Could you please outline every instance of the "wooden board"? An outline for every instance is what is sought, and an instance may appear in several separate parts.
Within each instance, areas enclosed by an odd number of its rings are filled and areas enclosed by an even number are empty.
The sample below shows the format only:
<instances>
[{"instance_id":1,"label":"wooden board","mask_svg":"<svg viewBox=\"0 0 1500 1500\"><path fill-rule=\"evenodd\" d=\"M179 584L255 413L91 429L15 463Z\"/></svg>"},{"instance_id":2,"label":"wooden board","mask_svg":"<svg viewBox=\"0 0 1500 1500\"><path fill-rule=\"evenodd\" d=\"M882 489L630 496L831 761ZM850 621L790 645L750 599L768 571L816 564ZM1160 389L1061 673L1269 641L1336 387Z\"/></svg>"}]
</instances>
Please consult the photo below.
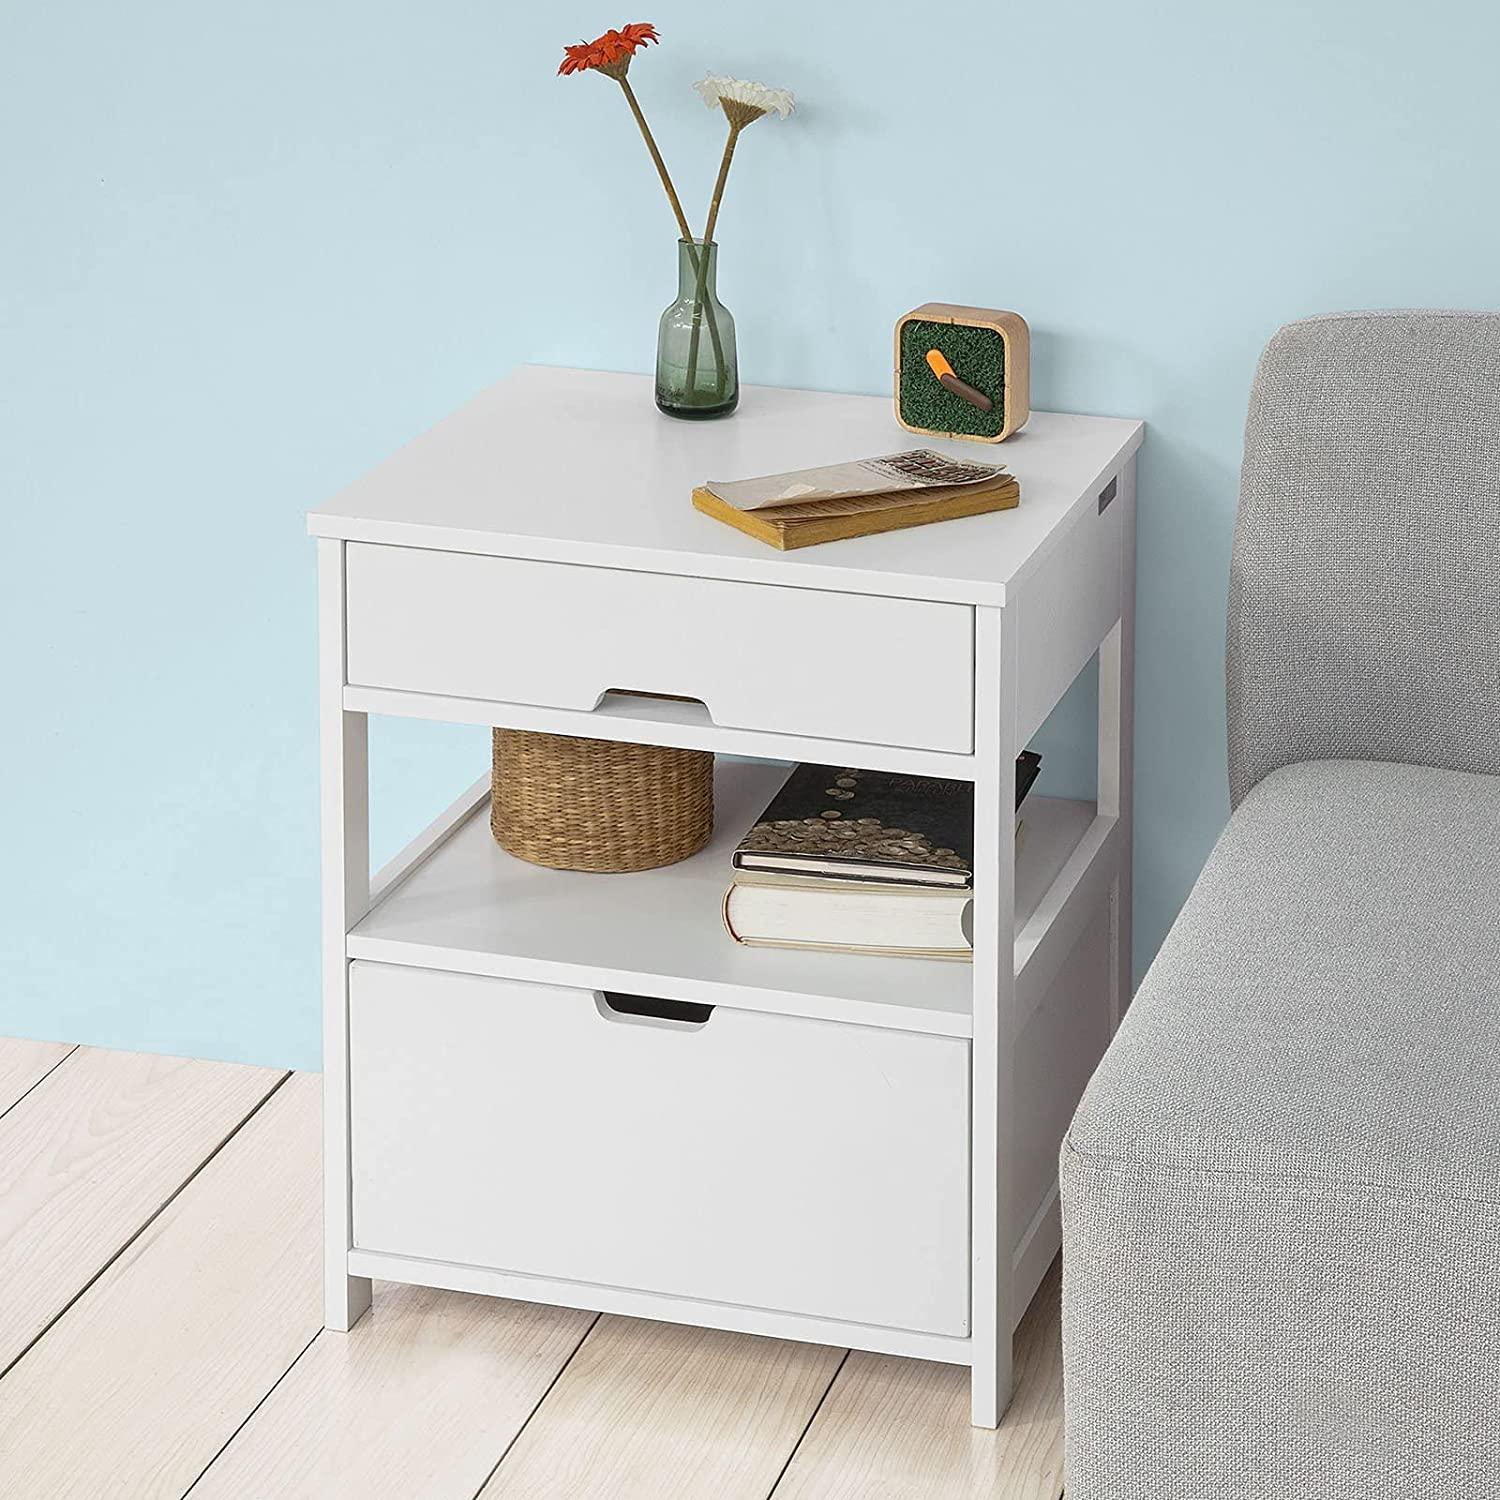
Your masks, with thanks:
<instances>
[{"instance_id":1,"label":"wooden board","mask_svg":"<svg viewBox=\"0 0 1500 1500\"><path fill-rule=\"evenodd\" d=\"M1004 1500L1055 1500L1062 1493L1063 1427L1059 1262L1054 1264L1015 1336L1016 1394L998 1431L970 1428L967 1372L958 1368L856 1352L850 1355L774 1493L774 1500Z\"/></svg>"},{"instance_id":2,"label":"wooden board","mask_svg":"<svg viewBox=\"0 0 1500 1500\"><path fill-rule=\"evenodd\" d=\"M844 1356L841 1350L605 1316L595 1327L480 1496L478 1500L593 1500L740 1500L765 1500Z\"/></svg>"},{"instance_id":3,"label":"wooden board","mask_svg":"<svg viewBox=\"0 0 1500 1500\"><path fill-rule=\"evenodd\" d=\"M592 1314L474 1296L387 1285L378 1288L372 1310L347 1336L324 1330L191 1491L196 1500L472 1500L595 1320Z\"/></svg>"},{"instance_id":4,"label":"wooden board","mask_svg":"<svg viewBox=\"0 0 1500 1500\"><path fill-rule=\"evenodd\" d=\"M0 1039L0 1114L4 1114L74 1049L68 1044L7 1039Z\"/></svg>"},{"instance_id":5,"label":"wooden board","mask_svg":"<svg viewBox=\"0 0 1500 1500\"><path fill-rule=\"evenodd\" d=\"M25 1296L0 1295L0 1371L10 1365L286 1075L280 1072L226 1064L78 1048L0 1119L0 1287L26 1287Z\"/></svg>"},{"instance_id":6,"label":"wooden board","mask_svg":"<svg viewBox=\"0 0 1500 1500\"><path fill-rule=\"evenodd\" d=\"M0 1495L52 1500L182 1496L322 1326L320 1284L319 1078L299 1075L285 1083L0 1382Z\"/></svg>"}]
</instances>

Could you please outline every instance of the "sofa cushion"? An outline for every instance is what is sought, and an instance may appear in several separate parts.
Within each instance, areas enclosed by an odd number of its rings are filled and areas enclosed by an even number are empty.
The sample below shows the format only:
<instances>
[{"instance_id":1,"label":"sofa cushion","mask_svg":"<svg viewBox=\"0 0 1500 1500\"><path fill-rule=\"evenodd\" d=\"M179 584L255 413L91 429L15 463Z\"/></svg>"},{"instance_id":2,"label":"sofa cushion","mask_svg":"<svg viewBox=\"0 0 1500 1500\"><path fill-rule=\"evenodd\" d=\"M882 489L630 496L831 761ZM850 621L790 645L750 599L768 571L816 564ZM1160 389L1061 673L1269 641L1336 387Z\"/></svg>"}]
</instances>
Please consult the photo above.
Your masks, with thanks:
<instances>
[{"instance_id":1,"label":"sofa cushion","mask_svg":"<svg viewBox=\"0 0 1500 1500\"><path fill-rule=\"evenodd\" d=\"M1415 1184L1424 1190L1500 1199L1500 778L1392 764L1324 761L1281 767L1258 784L1236 811L1147 976L1070 1129L1070 1149L1088 1159L1143 1159L1201 1169L1337 1179L1343 1184Z\"/></svg>"},{"instance_id":2,"label":"sofa cushion","mask_svg":"<svg viewBox=\"0 0 1500 1500\"><path fill-rule=\"evenodd\" d=\"M1295 322L1276 333L1261 358L1248 412L1229 594L1226 672L1229 786L1235 803L1274 766L1322 758L1396 761L1500 775L1500 579L1495 543L1500 513L1500 314L1413 310L1343 314Z\"/></svg>"},{"instance_id":3,"label":"sofa cushion","mask_svg":"<svg viewBox=\"0 0 1500 1500\"><path fill-rule=\"evenodd\" d=\"M1082 1101L1061 1153L1068 1500L1463 1500L1500 1493L1500 891L1500 777L1365 762L1315 762L1280 768L1256 785L1236 811Z\"/></svg>"}]
</instances>

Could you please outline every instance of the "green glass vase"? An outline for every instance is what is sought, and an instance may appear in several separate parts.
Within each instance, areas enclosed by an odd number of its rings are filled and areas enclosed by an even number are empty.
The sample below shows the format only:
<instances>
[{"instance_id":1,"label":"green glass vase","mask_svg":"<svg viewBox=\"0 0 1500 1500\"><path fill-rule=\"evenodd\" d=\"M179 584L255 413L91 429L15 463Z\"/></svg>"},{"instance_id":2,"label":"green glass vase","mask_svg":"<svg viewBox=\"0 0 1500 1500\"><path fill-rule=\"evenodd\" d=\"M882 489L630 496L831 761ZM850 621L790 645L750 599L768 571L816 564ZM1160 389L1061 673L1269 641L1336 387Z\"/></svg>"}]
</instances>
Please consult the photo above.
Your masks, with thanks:
<instances>
[{"instance_id":1,"label":"green glass vase","mask_svg":"<svg viewBox=\"0 0 1500 1500\"><path fill-rule=\"evenodd\" d=\"M729 415L738 402L738 378L734 321L716 295L717 245L700 241L678 240L678 292L676 300L663 311L659 326L656 371L656 404L664 414L687 419L706 419Z\"/></svg>"}]
</instances>

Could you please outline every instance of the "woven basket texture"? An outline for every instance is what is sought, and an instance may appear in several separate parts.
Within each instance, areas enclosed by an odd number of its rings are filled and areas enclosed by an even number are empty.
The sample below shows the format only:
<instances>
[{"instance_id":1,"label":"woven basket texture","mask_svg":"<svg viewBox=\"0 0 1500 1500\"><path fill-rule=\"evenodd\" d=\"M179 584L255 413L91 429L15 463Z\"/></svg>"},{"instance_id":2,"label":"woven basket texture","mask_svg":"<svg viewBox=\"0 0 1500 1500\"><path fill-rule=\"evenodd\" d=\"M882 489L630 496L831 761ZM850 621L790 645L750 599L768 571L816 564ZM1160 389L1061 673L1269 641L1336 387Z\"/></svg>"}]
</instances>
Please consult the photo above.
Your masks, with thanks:
<instances>
[{"instance_id":1,"label":"woven basket texture","mask_svg":"<svg viewBox=\"0 0 1500 1500\"><path fill-rule=\"evenodd\" d=\"M701 850L709 840L713 825L713 754L705 752L496 728L493 732L491 831L501 847L519 858L550 868L606 873L639 871L678 862Z\"/></svg>"}]
</instances>

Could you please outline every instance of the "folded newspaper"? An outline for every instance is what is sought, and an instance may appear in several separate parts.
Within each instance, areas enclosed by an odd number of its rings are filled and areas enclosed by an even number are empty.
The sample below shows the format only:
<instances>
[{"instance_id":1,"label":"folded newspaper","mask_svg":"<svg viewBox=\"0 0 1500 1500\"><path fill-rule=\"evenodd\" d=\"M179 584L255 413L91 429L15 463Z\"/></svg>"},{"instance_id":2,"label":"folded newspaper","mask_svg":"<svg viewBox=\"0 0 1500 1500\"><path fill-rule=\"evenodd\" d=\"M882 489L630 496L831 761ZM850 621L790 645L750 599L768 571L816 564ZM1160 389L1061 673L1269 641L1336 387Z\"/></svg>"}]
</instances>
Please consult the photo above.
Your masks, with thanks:
<instances>
[{"instance_id":1,"label":"folded newspaper","mask_svg":"<svg viewBox=\"0 0 1500 1500\"><path fill-rule=\"evenodd\" d=\"M926 497L910 492L959 490L999 478L1006 466L974 463L955 459L929 449L915 449L879 457L737 481L708 481L704 488L737 511L752 511L823 501L850 500L899 495L912 500Z\"/></svg>"}]
</instances>

